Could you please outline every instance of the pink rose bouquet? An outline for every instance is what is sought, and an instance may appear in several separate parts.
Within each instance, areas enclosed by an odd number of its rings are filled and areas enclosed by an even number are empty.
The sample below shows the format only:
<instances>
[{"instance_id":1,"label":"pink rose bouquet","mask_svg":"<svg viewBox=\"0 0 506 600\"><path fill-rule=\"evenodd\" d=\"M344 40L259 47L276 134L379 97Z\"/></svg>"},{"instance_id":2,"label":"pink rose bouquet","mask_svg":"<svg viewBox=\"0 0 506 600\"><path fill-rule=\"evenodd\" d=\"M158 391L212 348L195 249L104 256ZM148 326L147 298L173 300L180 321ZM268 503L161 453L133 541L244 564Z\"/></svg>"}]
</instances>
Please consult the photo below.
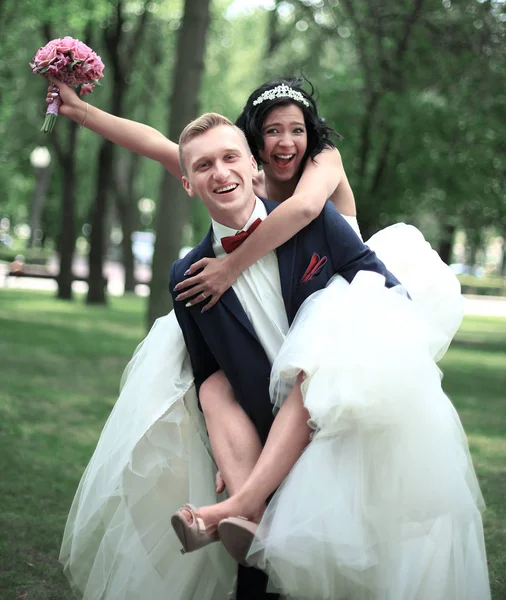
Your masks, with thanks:
<instances>
[{"instance_id":1,"label":"pink rose bouquet","mask_svg":"<svg viewBox=\"0 0 506 600\"><path fill-rule=\"evenodd\" d=\"M99 79L103 77L104 65L100 57L84 43L71 37L67 36L61 39L54 39L38 50L33 60L30 64L33 73L42 75L46 77L51 76L68 85L79 89L80 95L84 95L92 92ZM48 133L52 131L57 118L61 102L58 97L48 107L42 131Z\"/></svg>"}]
</instances>

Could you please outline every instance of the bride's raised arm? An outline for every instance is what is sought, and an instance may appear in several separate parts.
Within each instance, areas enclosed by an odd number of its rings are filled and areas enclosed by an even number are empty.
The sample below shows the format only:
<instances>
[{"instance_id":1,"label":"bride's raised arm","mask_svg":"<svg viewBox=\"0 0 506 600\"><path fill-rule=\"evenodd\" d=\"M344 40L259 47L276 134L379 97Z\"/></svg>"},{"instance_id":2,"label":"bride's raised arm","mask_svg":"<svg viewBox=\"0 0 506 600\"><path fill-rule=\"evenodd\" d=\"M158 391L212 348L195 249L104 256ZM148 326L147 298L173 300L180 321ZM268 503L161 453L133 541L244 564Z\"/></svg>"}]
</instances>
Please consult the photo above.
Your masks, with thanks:
<instances>
[{"instance_id":1,"label":"bride's raised arm","mask_svg":"<svg viewBox=\"0 0 506 600\"><path fill-rule=\"evenodd\" d=\"M54 85L59 88L59 92L55 92L52 85L48 91L46 102L50 103L58 93L62 101L59 112L63 115L82 125L114 143L139 154L160 162L166 168L177 178L181 178L182 174L179 163L178 152L178 145L167 138L154 128L147 125L113 115L81 100L74 90L65 84L51 78Z\"/></svg>"},{"instance_id":2,"label":"bride's raised arm","mask_svg":"<svg viewBox=\"0 0 506 600\"><path fill-rule=\"evenodd\" d=\"M179 300L183 301L203 292L207 299L212 296L202 310L207 310L216 304L220 297L235 281L240 273L269 252L277 248L291 238L319 215L327 199L340 196L336 193L341 184L349 186L339 151L335 148L326 148L312 160L308 160L293 195L280 204L244 242L240 247L226 257L218 259L205 258L193 264L189 274L198 273L178 285ZM341 210L346 209L351 217L356 213L352 193L343 203ZM194 300L192 304L197 304L199 300Z\"/></svg>"}]
</instances>

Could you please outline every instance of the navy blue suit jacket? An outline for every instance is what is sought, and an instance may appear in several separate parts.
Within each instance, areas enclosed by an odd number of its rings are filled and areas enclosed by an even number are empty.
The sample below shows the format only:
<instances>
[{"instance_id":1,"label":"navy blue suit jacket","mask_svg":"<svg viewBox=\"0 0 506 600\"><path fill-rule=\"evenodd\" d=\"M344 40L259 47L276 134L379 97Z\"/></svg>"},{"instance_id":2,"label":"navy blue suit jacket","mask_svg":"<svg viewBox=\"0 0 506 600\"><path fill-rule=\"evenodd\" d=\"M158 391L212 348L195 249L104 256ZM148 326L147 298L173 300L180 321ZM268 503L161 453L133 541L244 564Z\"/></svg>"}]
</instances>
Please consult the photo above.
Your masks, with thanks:
<instances>
[{"instance_id":1,"label":"navy blue suit jacket","mask_svg":"<svg viewBox=\"0 0 506 600\"><path fill-rule=\"evenodd\" d=\"M264 444L273 420L272 406L269 395L269 380L271 365L261 344L234 291L231 287L213 308L202 314L200 306L186 308L183 302L174 301L175 311L189 352L197 388L215 371L222 369L231 385L236 398L253 422ZM338 273L350 282L360 270L374 271L385 276L387 288L398 285L398 281L368 247L363 244L347 222L328 201L321 214L295 236L277 249L277 254L283 299L290 325L303 301L314 292L325 287L330 278ZM172 265L170 289L175 298L174 286L184 279L184 274L191 264L204 257L215 257L212 246L213 235L211 229L203 240L182 259ZM307 282L301 281L314 253L327 259L318 274ZM263 201L269 213L277 207L278 203Z\"/></svg>"}]
</instances>

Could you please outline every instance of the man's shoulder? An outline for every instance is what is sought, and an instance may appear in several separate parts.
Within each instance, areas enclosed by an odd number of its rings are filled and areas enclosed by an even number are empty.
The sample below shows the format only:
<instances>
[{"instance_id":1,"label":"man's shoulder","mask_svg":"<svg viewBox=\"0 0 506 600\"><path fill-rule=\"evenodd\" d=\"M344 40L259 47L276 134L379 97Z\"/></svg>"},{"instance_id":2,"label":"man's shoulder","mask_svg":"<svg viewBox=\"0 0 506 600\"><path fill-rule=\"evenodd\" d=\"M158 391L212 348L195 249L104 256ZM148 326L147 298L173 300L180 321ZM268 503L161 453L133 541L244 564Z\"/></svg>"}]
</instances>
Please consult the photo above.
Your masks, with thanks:
<instances>
[{"instance_id":1,"label":"man's shoulder","mask_svg":"<svg viewBox=\"0 0 506 600\"><path fill-rule=\"evenodd\" d=\"M298 233L304 235L305 233L310 234L315 231L320 231L328 226L329 221L336 219L342 219L342 217L333 204L330 200L327 200L324 205L321 211L316 218L315 218L305 227Z\"/></svg>"},{"instance_id":2,"label":"man's shoulder","mask_svg":"<svg viewBox=\"0 0 506 600\"><path fill-rule=\"evenodd\" d=\"M358 238L350 225L346 220L339 212L331 201L327 200L318 216L296 234L296 237L303 239L325 238L335 244L337 239L339 244L347 241L350 234Z\"/></svg>"},{"instance_id":3,"label":"man's shoulder","mask_svg":"<svg viewBox=\"0 0 506 600\"><path fill-rule=\"evenodd\" d=\"M279 202L272 201L262 197L258 196L258 198L265 206L268 214L277 208L280 204Z\"/></svg>"},{"instance_id":4,"label":"man's shoulder","mask_svg":"<svg viewBox=\"0 0 506 600\"><path fill-rule=\"evenodd\" d=\"M304 228L295 234L295 236L303 235L309 233L316 228L325 226L327 214L332 218L334 215L338 215L337 219L342 218L333 204L330 200L327 200L320 214ZM280 206L280 203L261 198L260 199L266 207L268 214Z\"/></svg>"},{"instance_id":5,"label":"man's shoulder","mask_svg":"<svg viewBox=\"0 0 506 600\"><path fill-rule=\"evenodd\" d=\"M343 225L346 229L350 227L346 220L337 209L331 200L327 200L320 214L315 221L319 221L323 226L336 225L336 224Z\"/></svg>"}]
</instances>

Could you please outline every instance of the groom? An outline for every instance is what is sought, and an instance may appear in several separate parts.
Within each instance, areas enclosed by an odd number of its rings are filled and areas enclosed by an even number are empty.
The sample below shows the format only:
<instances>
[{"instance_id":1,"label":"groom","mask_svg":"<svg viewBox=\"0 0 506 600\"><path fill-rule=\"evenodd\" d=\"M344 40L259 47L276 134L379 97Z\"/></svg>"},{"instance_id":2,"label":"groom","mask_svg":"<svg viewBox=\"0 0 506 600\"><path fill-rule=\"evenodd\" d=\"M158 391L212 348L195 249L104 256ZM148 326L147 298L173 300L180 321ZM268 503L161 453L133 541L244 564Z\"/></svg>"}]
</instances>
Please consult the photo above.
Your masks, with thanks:
<instances>
[{"instance_id":1,"label":"groom","mask_svg":"<svg viewBox=\"0 0 506 600\"><path fill-rule=\"evenodd\" d=\"M271 252L241 274L235 283L212 309L203 313L198 306L189 306L177 301L177 284L184 280L187 269L201 258L219 256L232 249L243 240L246 234L235 235L237 231L254 229L276 207L275 203L260 200L253 194L252 179L257 167L243 133L227 119L217 114L206 114L188 125L181 134L179 148L184 186L190 196L197 195L206 206L212 219L211 230L192 251L172 266L171 281L175 310L190 356L197 390L210 375L221 369L232 387L236 400L253 425L263 445L273 422L273 413L269 395L269 378L272 363L299 308L308 296L324 287L333 275L339 274L350 282L360 270L374 271L385 277L387 287L399 285L398 281L360 240L331 204L327 203L320 216L275 252ZM240 567L237 600L275 598L265 592L266 577L259 571ZM226 415L222 415L223 427L227 427Z\"/></svg>"}]
</instances>

